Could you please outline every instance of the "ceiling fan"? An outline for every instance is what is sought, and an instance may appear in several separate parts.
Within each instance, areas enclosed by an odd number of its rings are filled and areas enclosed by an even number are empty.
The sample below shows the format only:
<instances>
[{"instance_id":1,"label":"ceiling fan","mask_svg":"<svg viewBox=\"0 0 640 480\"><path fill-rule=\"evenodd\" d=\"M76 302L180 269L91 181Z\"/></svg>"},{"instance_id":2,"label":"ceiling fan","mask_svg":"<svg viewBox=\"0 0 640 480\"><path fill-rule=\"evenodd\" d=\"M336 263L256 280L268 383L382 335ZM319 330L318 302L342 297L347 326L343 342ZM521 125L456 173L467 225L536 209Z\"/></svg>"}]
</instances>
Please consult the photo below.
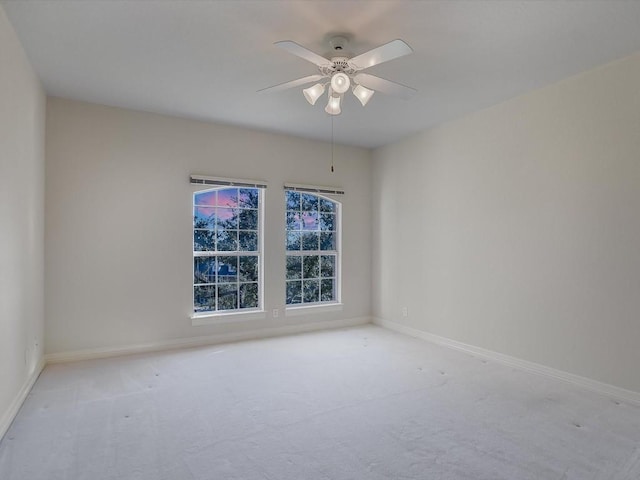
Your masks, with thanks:
<instances>
[{"instance_id":1,"label":"ceiling fan","mask_svg":"<svg viewBox=\"0 0 640 480\"><path fill-rule=\"evenodd\" d=\"M316 82L316 84L303 90L306 99L312 106L322 96L328 85L328 102L324 110L331 115L337 115L341 113L341 102L344 94L351 88L355 97L365 106L376 91L406 99L410 98L417 90L367 73L361 72L373 66L413 53L412 48L402 40L397 39L361 54L351 58L344 56L347 43L347 38L340 36L335 36L329 42L335 55L329 59L322 56L290 40L276 42L274 45L287 51L316 65L320 73L318 73L259 90L259 92L276 92Z\"/></svg>"}]
</instances>

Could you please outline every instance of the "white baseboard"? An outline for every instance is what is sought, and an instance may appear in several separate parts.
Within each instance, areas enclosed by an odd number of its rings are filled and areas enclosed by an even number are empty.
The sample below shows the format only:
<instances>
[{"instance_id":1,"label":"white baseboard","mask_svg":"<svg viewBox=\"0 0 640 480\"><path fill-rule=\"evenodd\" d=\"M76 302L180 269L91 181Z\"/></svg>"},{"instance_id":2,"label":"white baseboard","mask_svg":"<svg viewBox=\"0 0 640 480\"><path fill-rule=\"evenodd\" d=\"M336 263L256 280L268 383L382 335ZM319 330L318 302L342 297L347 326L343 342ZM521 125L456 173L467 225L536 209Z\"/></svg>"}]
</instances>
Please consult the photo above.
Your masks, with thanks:
<instances>
[{"instance_id":1,"label":"white baseboard","mask_svg":"<svg viewBox=\"0 0 640 480\"><path fill-rule=\"evenodd\" d=\"M385 319L373 317L373 323L382 327L436 344L495 361L509 366L561 380L607 396L633 404L640 405L640 392L632 391L563 371L532 362L460 342L410 327Z\"/></svg>"},{"instance_id":2,"label":"white baseboard","mask_svg":"<svg viewBox=\"0 0 640 480\"><path fill-rule=\"evenodd\" d=\"M31 389L44 368L45 364L45 360L41 358L31 375L26 380L18 393L7 410L5 411L0 420L0 441L9 429Z\"/></svg>"},{"instance_id":3,"label":"white baseboard","mask_svg":"<svg viewBox=\"0 0 640 480\"><path fill-rule=\"evenodd\" d=\"M221 334L216 335L185 338L142 344L79 350L45 355L46 363L59 363L118 356L131 354L210 345L288 335L321 330L341 328L362 325L371 323L371 316L346 319L273 327L247 331Z\"/></svg>"}]
</instances>

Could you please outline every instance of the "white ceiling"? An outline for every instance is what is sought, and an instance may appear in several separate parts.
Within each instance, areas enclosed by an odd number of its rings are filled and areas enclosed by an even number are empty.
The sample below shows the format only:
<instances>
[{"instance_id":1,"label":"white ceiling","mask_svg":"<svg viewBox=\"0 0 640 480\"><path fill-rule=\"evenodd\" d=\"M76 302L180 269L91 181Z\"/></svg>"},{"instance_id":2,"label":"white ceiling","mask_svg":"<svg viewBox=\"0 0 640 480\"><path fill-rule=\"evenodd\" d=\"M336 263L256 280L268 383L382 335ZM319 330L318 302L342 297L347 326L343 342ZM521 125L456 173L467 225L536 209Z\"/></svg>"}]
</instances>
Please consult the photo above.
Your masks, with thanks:
<instances>
[{"instance_id":1,"label":"white ceiling","mask_svg":"<svg viewBox=\"0 0 640 480\"><path fill-rule=\"evenodd\" d=\"M490 105L640 50L640 1L603 0L599 1L259 1L47 0L2 0L3 6L49 95L327 140L331 131L331 117L323 111L323 101L312 107L303 99L301 88L273 94L256 94L257 89L315 73L315 66L272 45L278 40L293 40L325 56L329 51L327 40L333 32L351 35L350 49L353 56L399 37L414 48L414 54L371 68L368 72L418 89L414 99L407 101L377 93L365 109L351 96L345 103L342 114L334 119L336 142L373 148Z\"/></svg>"}]
</instances>

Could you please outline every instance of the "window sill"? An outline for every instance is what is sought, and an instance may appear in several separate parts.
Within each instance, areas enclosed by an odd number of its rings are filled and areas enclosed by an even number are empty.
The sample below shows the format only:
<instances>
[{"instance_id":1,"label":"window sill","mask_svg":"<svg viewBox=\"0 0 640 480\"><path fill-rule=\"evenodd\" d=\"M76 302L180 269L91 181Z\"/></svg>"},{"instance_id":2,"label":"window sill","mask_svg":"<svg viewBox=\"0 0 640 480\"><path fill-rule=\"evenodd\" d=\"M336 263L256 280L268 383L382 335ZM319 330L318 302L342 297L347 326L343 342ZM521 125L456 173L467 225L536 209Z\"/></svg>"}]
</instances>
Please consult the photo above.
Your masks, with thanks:
<instances>
[{"instance_id":1,"label":"window sill","mask_svg":"<svg viewBox=\"0 0 640 480\"><path fill-rule=\"evenodd\" d=\"M343 311L343 303L328 303L326 304L321 304L298 306L290 306L285 308L285 316L299 316L303 315L312 314L322 313L336 311Z\"/></svg>"},{"instance_id":2,"label":"window sill","mask_svg":"<svg viewBox=\"0 0 640 480\"><path fill-rule=\"evenodd\" d=\"M253 311L222 313L211 313L191 314L191 320L192 326L199 326L215 324L230 323L245 321L266 319L266 312L263 310L251 310Z\"/></svg>"}]
</instances>

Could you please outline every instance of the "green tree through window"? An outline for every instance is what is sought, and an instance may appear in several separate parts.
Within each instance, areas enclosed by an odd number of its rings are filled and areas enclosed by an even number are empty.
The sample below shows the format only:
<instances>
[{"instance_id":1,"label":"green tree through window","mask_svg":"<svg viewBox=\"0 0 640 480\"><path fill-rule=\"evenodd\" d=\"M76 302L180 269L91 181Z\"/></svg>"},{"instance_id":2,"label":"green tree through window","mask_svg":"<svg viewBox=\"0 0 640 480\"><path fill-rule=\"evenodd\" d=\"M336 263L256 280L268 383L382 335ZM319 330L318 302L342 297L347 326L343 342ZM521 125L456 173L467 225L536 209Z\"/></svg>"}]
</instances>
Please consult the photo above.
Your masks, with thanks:
<instances>
[{"instance_id":1,"label":"green tree through window","mask_svg":"<svg viewBox=\"0 0 640 480\"><path fill-rule=\"evenodd\" d=\"M199 313L257 309L261 307L260 290L260 234L259 223L261 194L258 188L216 188L210 190L195 192L193 199L193 269L194 273L193 290L194 313Z\"/></svg>"},{"instance_id":2,"label":"green tree through window","mask_svg":"<svg viewBox=\"0 0 640 480\"><path fill-rule=\"evenodd\" d=\"M319 195L287 190L286 195L286 305L329 303L338 301L338 229L339 203Z\"/></svg>"}]
</instances>

